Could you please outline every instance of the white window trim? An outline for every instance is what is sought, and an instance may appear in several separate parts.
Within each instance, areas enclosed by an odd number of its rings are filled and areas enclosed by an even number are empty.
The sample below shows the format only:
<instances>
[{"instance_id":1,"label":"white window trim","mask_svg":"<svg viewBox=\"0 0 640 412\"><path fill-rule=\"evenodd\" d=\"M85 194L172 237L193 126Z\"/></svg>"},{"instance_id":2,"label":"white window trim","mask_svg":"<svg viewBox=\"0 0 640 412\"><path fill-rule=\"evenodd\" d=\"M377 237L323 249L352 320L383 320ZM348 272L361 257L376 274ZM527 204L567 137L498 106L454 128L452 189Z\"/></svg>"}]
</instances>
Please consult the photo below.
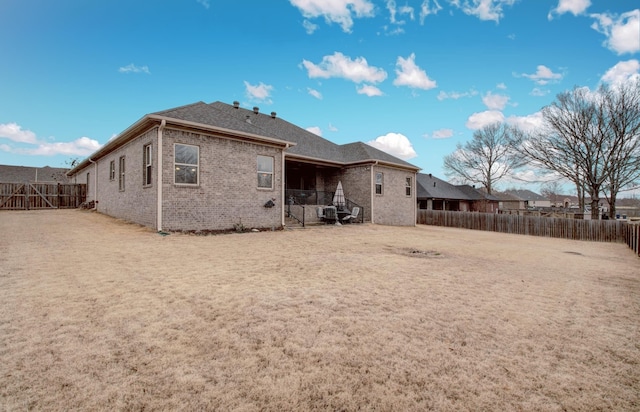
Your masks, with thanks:
<instances>
[{"instance_id":1,"label":"white window trim","mask_svg":"<svg viewBox=\"0 0 640 412\"><path fill-rule=\"evenodd\" d=\"M119 177L119 191L124 192L126 188L126 155L125 157L124 155L119 157L118 175Z\"/></svg>"},{"instance_id":2,"label":"white window trim","mask_svg":"<svg viewBox=\"0 0 640 412\"><path fill-rule=\"evenodd\" d=\"M109 171L109 180L111 181L115 181L116 171L115 160L111 160L110 162Z\"/></svg>"},{"instance_id":3,"label":"white window trim","mask_svg":"<svg viewBox=\"0 0 640 412\"><path fill-rule=\"evenodd\" d=\"M193 187L198 187L200 183L200 177L199 179L200 171L200 165L199 146L195 145L188 144L182 143L174 143L173 162L173 177L174 185L178 186ZM177 163L175 161L175 149L177 145L195 147L197 150L197 164ZM175 170L177 165L188 166L196 166L197 168L196 179L196 183L179 183L175 181Z\"/></svg>"},{"instance_id":4,"label":"white window trim","mask_svg":"<svg viewBox=\"0 0 640 412\"><path fill-rule=\"evenodd\" d=\"M405 193L406 197L412 197L413 187L412 188L413 179L410 177L406 177L405 180ZM409 189L409 193L407 195L407 188ZM408 182L408 186L407 184Z\"/></svg>"},{"instance_id":5,"label":"white window trim","mask_svg":"<svg viewBox=\"0 0 640 412\"><path fill-rule=\"evenodd\" d=\"M374 192L376 196L383 196L384 194L384 173L382 172L377 172L375 173ZM380 192L379 194L377 191L378 181L377 176L380 175L381 175Z\"/></svg>"},{"instance_id":6,"label":"white window trim","mask_svg":"<svg viewBox=\"0 0 640 412\"><path fill-rule=\"evenodd\" d=\"M261 171L257 169L256 176L257 182L259 181L258 176L261 173L271 174L271 187L262 187L258 185L257 184L257 189L260 190L273 190L275 185L275 159L273 156L261 155L257 155L256 160L256 168L258 164L257 158L262 157L269 158L271 159L272 169L273 171L269 172L265 171Z\"/></svg>"},{"instance_id":7,"label":"white window trim","mask_svg":"<svg viewBox=\"0 0 640 412\"><path fill-rule=\"evenodd\" d=\"M143 187L151 187L153 184L152 174L153 172L153 151L152 144L150 143L143 146ZM147 151L149 152L147 157ZM149 179L151 181L148 183Z\"/></svg>"}]
</instances>

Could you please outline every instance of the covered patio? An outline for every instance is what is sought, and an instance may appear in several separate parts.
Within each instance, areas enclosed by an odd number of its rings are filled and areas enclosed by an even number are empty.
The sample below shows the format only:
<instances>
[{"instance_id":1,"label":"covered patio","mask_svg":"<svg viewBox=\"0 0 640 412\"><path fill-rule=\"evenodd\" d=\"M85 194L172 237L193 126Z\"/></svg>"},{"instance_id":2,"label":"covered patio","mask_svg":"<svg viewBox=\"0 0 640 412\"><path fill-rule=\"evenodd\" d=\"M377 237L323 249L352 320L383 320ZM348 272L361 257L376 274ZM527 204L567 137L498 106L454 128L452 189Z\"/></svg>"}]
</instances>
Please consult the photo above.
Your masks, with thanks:
<instances>
[{"instance_id":1,"label":"covered patio","mask_svg":"<svg viewBox=\"0 0 640 412\"><path fill-rule=\"evenodd\" d=\"M324 223L324 218L317 209L333 205L336 189L343 176L342 166L321 163L322 164L286 159L285 164L285 184L286 216L297 221L302 225ZM362 206L348 198L349 187L345 186L344 190L345 198L341 209L350 211L356 206L360 211L358 218L351 221L363 223Z\"/></svg>"}]
</instances>

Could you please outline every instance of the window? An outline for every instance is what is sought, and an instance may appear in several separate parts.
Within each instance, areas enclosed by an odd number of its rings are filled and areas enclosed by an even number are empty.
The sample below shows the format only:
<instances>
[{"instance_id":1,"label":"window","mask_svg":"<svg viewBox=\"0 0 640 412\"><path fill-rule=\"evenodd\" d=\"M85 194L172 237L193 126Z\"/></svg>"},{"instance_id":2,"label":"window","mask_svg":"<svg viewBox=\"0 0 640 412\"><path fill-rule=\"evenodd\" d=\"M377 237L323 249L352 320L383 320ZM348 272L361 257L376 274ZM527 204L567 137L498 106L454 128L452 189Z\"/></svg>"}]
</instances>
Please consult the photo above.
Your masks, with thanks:
<instances>
[{"instance_id":1,"label":"window","mask_svg":"<svg viewBox=\"0 0 640 412\"><path fill-rule=\"evenodd\" d=\"M147 145L143 146L143 185L148 186L152 184L152 144Z\"/></svg>"},{"instance_id":2,"label":"window","mask_svg":"<svg viewBox=\"0 0 640 412\"><path fill-rule=\"evenodd\" d=\"M383 173L376 173L375 192L376 194L381 195L383 194Z\"/></svg>"},{"instance_id":3,"label":"window","mask_svg":"<svg viewBox=\"0 0 640 412\"><path fill-rule=\"evenodd\" d=\"M405 190L406 196L411 196L412 181L411 177L407 177L406 180L405 186Z\"/></svg>"},{"instance_id":4,"label":"window","mask_svg":"<svg viewBox=\"0 0 640 412\"><path fill-rule=\"evenodd\" d=\"M90 173L87 173L86 176L86 193L90 193Z\"/></svg>"},{"instance_id":5,"label":"window","mask_svg":"<svg viewBox=\"0 0 640 412\"><path fill-rule=\"evenodd\" d=\"M273 189L273 181L274 159L273 157L259 155L257 158L257 165L258 187L259 188Z\"/></svg>"},{"instance_id":6,"label":"window","mask_svg":"<svg viewBox=\"0 0 640 412\"><path fill-rule=\"evenodd\" d=\"M125 188L125 156L121 156L119 159L119 190L124 192Z\"/></svg>"},{"instance_id":7,"label":"window","mask_svg":"<svg viewBox=\"0 0 640 412\"><path fill-rule=\"evenodd\" d=\"M174 180L175 184L198 185L199 167L199 147L190 145L178 144L174 144L174 171L175 169Z\"/></svg>"},{"instance_id":8,"label":"window","mask_svg":"<svg viewBox=\"0 0 640 412\"><path fill-rule=\"evenodd\" d=\"M114 181L115 179L115 160L112 160L110 163L109 175L109 179L110 181Z\"/></svg>"}]
</instances>

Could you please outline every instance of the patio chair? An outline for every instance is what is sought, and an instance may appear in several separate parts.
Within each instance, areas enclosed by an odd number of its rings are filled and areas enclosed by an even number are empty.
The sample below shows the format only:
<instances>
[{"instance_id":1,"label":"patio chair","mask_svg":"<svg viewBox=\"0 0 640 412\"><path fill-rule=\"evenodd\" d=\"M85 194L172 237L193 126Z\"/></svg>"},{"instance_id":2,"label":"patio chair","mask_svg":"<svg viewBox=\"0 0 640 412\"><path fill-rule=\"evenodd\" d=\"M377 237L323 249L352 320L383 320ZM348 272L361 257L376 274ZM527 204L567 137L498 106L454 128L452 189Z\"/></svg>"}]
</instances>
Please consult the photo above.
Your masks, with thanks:
<instances>
[{"instance_id":1,"label":"patio chair","mask_svg":"<svg viewBox=\"0 0 640 412\"><path fill-rule=\"evenodd\" d=\"M330 222L335 223L337 220L336 206L329 206L324 208L324 221L326 222Z\"/></svg>"},{"instance_id":2,"label":"patio chair","mask_svg":"<svg viewBox=\"0 0 640 412\"><path fill-rule=\"evenodd\" d=\"M342 219L343 222L350 222L352 218L353 220L357 219L360 209L358 206L352 208L351 214L344 217Z\"/></svg>"}]
</instances>

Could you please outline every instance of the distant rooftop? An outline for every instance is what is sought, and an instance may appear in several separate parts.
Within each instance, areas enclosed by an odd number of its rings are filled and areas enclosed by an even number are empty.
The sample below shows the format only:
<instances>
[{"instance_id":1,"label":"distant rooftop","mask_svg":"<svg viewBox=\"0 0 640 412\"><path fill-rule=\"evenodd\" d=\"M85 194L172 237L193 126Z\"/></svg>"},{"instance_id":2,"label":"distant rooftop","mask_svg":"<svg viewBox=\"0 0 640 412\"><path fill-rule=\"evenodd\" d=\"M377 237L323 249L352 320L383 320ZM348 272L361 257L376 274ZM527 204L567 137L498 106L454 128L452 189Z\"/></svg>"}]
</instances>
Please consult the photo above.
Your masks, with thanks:
<instances>
[{"instance_id":1,"label":"distant rooftop","mask_svg":"<svg viewBox=\"0 0 640 412\"><path fill-rule=\"evenodd\" d=\"M40 167L19 166L5 165L0 165L0 182L7 183L43 182L59 182L64 183L69 181L65 174L70 169L62 168L53 168L48 166Z\"/></svg>"}]
</instances>

